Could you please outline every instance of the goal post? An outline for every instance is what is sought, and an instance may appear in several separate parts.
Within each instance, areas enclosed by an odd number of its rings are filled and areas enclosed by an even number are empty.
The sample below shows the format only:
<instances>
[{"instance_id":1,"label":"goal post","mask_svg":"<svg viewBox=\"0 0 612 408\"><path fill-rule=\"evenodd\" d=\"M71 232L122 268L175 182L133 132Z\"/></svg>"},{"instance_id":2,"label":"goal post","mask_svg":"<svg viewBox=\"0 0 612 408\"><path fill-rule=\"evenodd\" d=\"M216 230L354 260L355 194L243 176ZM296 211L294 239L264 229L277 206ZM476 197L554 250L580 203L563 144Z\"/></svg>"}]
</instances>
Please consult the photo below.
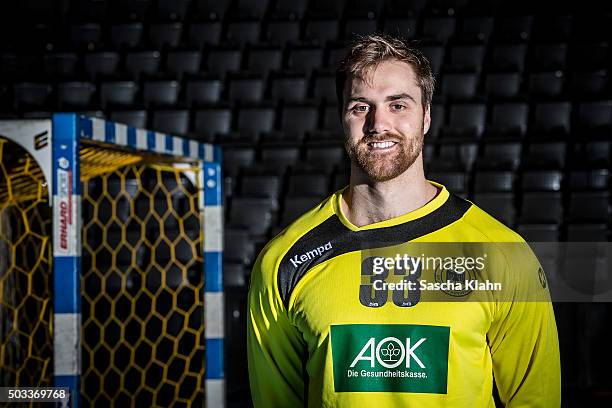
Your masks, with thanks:
<instances>
[{"instance_id":1,"label":"goal post","mask_svg":"<svg viewBox=\"0 0 612 408\"><path fill-rule=\"evenodd\" d=\"M223 407L225 403L222 253L223 215L220 147L196 141L71 113L60 113L47 120L0 120L0 210L0 255L7 254L4 262L0 261L0 289L13 297L0 299L0 328L1 366L11 368L0 378L1 386L45 386L70 387L74 407L106 404L164 406L173 401L195 406ZM26 323L30 313L47 324Z\"/></svg>"}]
</instances>

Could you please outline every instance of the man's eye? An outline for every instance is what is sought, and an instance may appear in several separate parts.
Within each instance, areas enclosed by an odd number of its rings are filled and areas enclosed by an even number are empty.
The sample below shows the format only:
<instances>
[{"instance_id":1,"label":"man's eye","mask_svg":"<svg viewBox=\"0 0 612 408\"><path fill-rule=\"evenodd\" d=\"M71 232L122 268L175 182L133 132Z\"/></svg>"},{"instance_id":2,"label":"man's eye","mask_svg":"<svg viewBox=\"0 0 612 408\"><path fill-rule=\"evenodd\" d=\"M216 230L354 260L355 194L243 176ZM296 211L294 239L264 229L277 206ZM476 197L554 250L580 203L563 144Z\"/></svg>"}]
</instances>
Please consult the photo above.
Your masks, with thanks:
<instances>
[{"instance_id":1,"label":"man's eye","mask_svg":"<svg viewBox=\"0 0 612 408\"><path fill-rule=\"evenodd\" d=\"M394 110L400 110L405 109L405 106L400 104L394 104L393 106L392 104Z\"/></svg>"},{"instance_id":2,"label":"man's eye","mask_svg":"<svg viewBox=\"0 0 612 408\"><path fill-rule=\"evenodd\" d=\"M358 112L366 112L368 107L364 105L360 105L352 108L353 111Z\"/></svg>"}]
</instances>

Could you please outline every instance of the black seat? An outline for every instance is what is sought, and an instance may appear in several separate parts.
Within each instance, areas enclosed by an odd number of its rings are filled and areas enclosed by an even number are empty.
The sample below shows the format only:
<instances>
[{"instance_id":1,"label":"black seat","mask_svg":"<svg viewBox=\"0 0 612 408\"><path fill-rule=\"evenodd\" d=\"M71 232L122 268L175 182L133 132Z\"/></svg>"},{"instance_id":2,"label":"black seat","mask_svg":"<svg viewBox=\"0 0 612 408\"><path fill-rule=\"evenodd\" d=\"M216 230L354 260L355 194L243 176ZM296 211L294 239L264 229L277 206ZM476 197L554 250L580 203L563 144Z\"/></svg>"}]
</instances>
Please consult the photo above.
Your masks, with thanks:
<instances>
[{"instance_id":1,"label":"black seat","mask_svg":"<svg viewBox=\"0 0 612 408\"><path fill-rule=\"evenodd\" d=\"M384 25L383 31L388 34L401 36L407 39L412 39L416 36L417 32L417 19L413 17L405 17L389 15L385 20Z\"/></svg>"},{"instance_id":2,"label":"black seat","mask_svg":"<svg viewBox=\"0 0 612 408\"><path fill-rule=\"evenodd\" d=\"M201 104L206 104L219 102L221 98L222 85L220 79L216 78L203 78L201 79L197 79L189 80L186 84L186 101L191 106Z\"/></svg>"},{"instance_id":3,"label":"black seat","mask_svg":"<svg viewBox=\"0 0 612 408\"><path fill-rule=\"evenodd\" d=\"M126 124L134 127L143 129L147 128L147 110L126 110L124 111L112 111L110 115L110 119L115 122Z\"/></svg>"},{"instance_id":4,"label":"black seat","mask_svg":"<svg viewBox=\"0 0 612 408\"><path fill-rule=\"evenodd\" d=\"M511 171L506 171L503 170L499 171L477 171L474 175L474 190L476 193L487 192L512 192L513 190L515 178L515 173Z\"/></svg>"},{"instance_id":5,"label":"black seat","mask_svg":"<svg viewBox=\"0 0 612 408\"><path fill-rule=\"evenodd\" d=\"M293 71L302 72L309 75L311 71L316 68L320 68L323 64L323 49L319 47L303 46L298 47L293 47L288 50L288 68Z\"/></svg>"},{"instance_id":6,"label":"black seat","mask_svg":"<svg viewBox=\"0 0 612 408\"><path fill-rule=\"evenodd\" d=\"M273 15L290 19L297 20L302 18L307 8L308 0L277 0L274 5L272 11Z\"/></svg>"},{"instance_id":7,"label":"black seat","mask_svg":"<svg viewBox=\"0 0 612 408\"><path fill-rule=\"evenodd\" d=\"M558 135L568 135L570 131L571 107L572 109L571 102L548 102L536 104L533 127L533 131L539 134L549 135L553 134Z\"/></svg>"},{"instance_id":8,"label":"black seat","mask_svg":"<svg viewBox=\"0 0 612 408\"><path fill-rule=\"evenodd\" d=\"M268 22L266 31L265 32L265 38L266 42L278 45L283 45L290 42L297 42L300 37L300 22L295 20L287 19L274 19Z\"/></svg>"},{"instance_id":9,"label":"black seat","mask_svg":"<svg viewBox=\"0 0 612 408\"><path fill-rule=\"evenodd\" d=\"M248 59L247 63L249 72L261 75L266 75L271 71L280 70L282 67L282 51L279 47L262 46L257 47L250 47L248 53Z\"/></svg>"},{"instance_id":10,"label":"black seat","mask_svg":"<svg viewBox=\"0 0 612 408\"><path fill-rule=\"evenodd\" d=\"M343 134L343 130L339 116L338 109L337 105L329 105L329 104L325 106L323 114L323 129L331 132L337 134Z\"/></svg>"},{"instance_id":11,"label":"black seat","mask_svg":"<svg viewBox=\"0 0 612 408\"><path fill-rule=\"evenodd\" d=\"M486 75L485 84L485 90L488 96L496 98L513 98L518 96L519 94L521 82L521 75L517 71L512 73L490 73Z\"/></svg>"},{"instance_id":12,"label":"black seat","mask_svg":"<svg viewBox=\"0 0 612 408\"><path fill-rule=\"evenodd\" d=\"M189 28L187 41L188 45L200 49L208 45L218 45L221 39L222 29L221 21L206 21L204 22L194 22L190 24Z\"/></svg>"},{"instance_id":13,"label":"black seat","mask_svg":"<svg viewBox=\"0 0 612 408\"><path fill-rule=\"evenodd\" d=\"M561 191L562 173L557 170L525 170L522 174L522 191Z\"/></svg>"},{"instance_id":14,"label":"black seat","mask_svg":"<svg viewBox=\"0 0 612 408\"><path fill-rule=\"evenodd\" d=\"M600 40L600 41L589 43L577 43L573 44L569 51L571 65L574 71L582 71L606 69L609 67L610 54L609 44Z\"/></svg>"},{"instance_id":15,"label":"black seat","mask_svg":"<svg viewBox=\"0 0 612 408\"><path fill-rule=\"evenodd\" d=\"M369 18L358 17L354 18L348 18L345 20L343 36L345 39L349 40L356 35L366 35L371 34L376 32L378 24L377 20L374 18Z\"/></svg>"},{"instance_id":16,"label":"black seat","mask_svg":"<svg viewBox=\"0 0 612 408\"><path fill-rule=\"evenodd\" d=\"M261 150L261 159L263 163L270 164L279 169L282 169L292 165L298 162L300 157L300 150L298 147L288 146L286 147L263 147Z\"/></svg>"},{"instance_id":17,"label":"black seat","mask_svg":"<svg viewBox=\"0 0 612 408\"><path fill-rule=\"evenodd\" d=\"M238 174L239 170L253 165L256 155L255 148L251 146L242 146L238 147L224 147L223 156L223 168L226 175L234 176Z\"/></svg>"},{"instance_id":18,"label":"black seat","mask_svg":"<svg viewBox=\"0 0 612 408\"><path fill-rule=\"evenodd\" d=\"M487 169L510 170L516 170L521 163L522 145L520 142L490 142L484 144L482 157L478 160L477 164L479 168Z\"/></svg>"},{"instance_id":19,"label":"black seat","mask_svg":"<svg viewBox=\"0 0 612 408\"><path fill-rule=\"evenodd\" d=\"M207 62L208 66L208 71L215 74L224 76L228 72L235 72L240 71L242 58L242 53L240 48L230 47L211 47L208 52L208 58Z\"/></svg>"},{"instance_id":20,"label":"black seat","mask_svg":"<svg viewBox=\"0 0 612 408\"><path fill-rule=\"evenodd\" d=\"M311 146L307 147L305 153L307 162L312 164L325 171L329 172L338 164L348 163L348 158L344 149L344 147L336 143L336 144L317 146Z\"/></svg>"},{"instance_id":21,"label":"black seat","mask_svg":"<svg viewBox=\"0 0 612 408\"><path fill-rule=\"evenodd\" d=\"M578 124L579 131L583 133L581 136L582 139L587 139L596 137L609 135L612 128L612 100L604 100L606 101L586 102L581 103L579 107Z\"/></svg>"},{"instance_id":22,"label":"black seat","mask_svg":"<svg viewBox=\"0 0 612 408\"><path fill-rule=\"evenodd\" d=\"M445 53L445 49L443 46L435 45L429 45L425 46L421 46L421 50L425 56L429 59L431 66L434 75L438 75L440 73L444 59Z\"/></svg>"},{"instance_id":23,"label":"black seat","mask_svg":"<svg viewBox=\"0 0 612 408\"><path fill-rule=\"evenodd\" d=\"M486 105L473 103L475 104L454 104L451 106L450 115L448 126L444 128L443 136L447 137L480 138L484 130L486 113Z\"/></svg>"},{"instance_id":24,"label":"black seat","mask_svg":"<svg viewBox=\"0 0 612 408\"><path fill-rule=\"evenodd\" d=\"M115 49L128 48L134 48L140 46L142 42L144 28L142 23L136 22L131 23L117 24L110 27L110 35L111 41Z\"/></svg>"},{"instance_id":25,"label":"black seat","mask_svg":"<svg viewBox=\"0 0 612 408\"><path fill-rule=\"evenodd\" d=\"M202 53L197 50L184 50L180 51L176 50L167 53L166 60L166 70L172 74L180 76L184 74L195 74L201 71L200 70L202 59Z\"/></svg>"},{"instance_id":26,"label":"black seat","mask_svg":"<svg viewBox=\"0 0 612 408\"><path fill-rule=\"evenodd\" d=\"M504 42L519 42L528 41L531 35L533 20L533 16L527 15L521 16L511 16L499 18L496 20L495 29L495 38L497 42L503 41Z\"/></svg>"},{"instance_id":27,"label":"black seat","mask_svg":"<svg viewBox=\"0 0 612 408\"><path fill-rule=\"evenodd\" d=\"M458 36L463 42L476 42L487 43L493 31L494 23L494 17L490 16L468 16L463 19Z\"/></svg>"},{"instance_id":28,"label":"black seat","mask_svg":"<svg viewBox=\"0 0 612 408\"><path fill-rule=\"evenodd\" d=\"M244 228L248 230L250 234L257 235L262 235L266 233L272 224L272 217L273 209L275 205L273 200L269 198L237 197L232 197L229 218L229 227L235 227Z\"/></svg>"},{"instance_id":29,"label":"black seat","mask_svg":"<svg viewBox=\"0 0 612 408\"><path fill-rule=\"evenodd\" d=\"M233 14L241 18L251 18L260 20L268 9L268 6L271 0L264 0L255 2L248 0L237 0L234 4Z\"/></svg>"},{"instance_id":30,"label":"black seat","mask_svg":"<svg viewBox=\"0 0 612 408\"><path fill-rule=\"evenodd\" d=\"M183 29L182 23L178 22L173 22L171 23L155 23L150 25L149 28L148 38L149 42L155 49L170 48L175 48L180 46Z\"/></svg>"},{"instance_id":31,"label":"black seat","mask_svg":"<svg viewBox=\"0 0 612 408\"><path fill-rule=\"evenodd\" d=\"M110 81L101 83L100 88L100 100L103 107L107 107L110 105L126 107L132 105L136 102L136 97L138 90L138 85L133 81Z\"/></svg>"},{"instance_id":32,"label":"black seat","mask_svg":"<svg viewBox=\"0 0 612 408\"><path fill-rule=\"evenodd\" d=\"M482 69L485 53L485 47L481 45L456 45L451 47L450 54L450 61L448 67L449 69L474 72L480 72Z\"/></svg>"},{"instance_id":33,"label":"black seat","mask_svg":"<svg viewBox=\"0 0 612 408\"><path fill-rule=\"evenodd\" d=\"M117 73L120 61L120 55L116 52L94 52L85 54L83 62L85 71L87 75L91 80L95 80L101 77L108 77Z\"/></svg>"},{"instance_id":34,"label":"black seat","mask_svg":"<svg viewBox=\"0 0 612 408\"><path fill-rule=\"evenodd\" d=\"M279 198L282 186L282 179L276 175L244 174L241 178L241 195L247 197L267 197L277 199Z\"/></svg>"},{"instance_id":35,"label":"black seat","mask_svg":"<svg viewBox=\"0 0 612 408\"><path fill-rule=\"evenodd\" d=\"M325 101L329 102L333 104L337 103L337 99L335 85L335 75L330 73L316 72L313 75L311 89L312 87L312 94L315 99L319 101Z\"/></svg>"},{"instance_id":36,"label":"black seat","mask_svg":"<svg viewBox=\"0 0 612 408\"><path fill-rule=\"evenodd\" d=\"M292 222L297 218L305 213L319 203L320 199L317 197L287 197L284 201L283 209L280 217L279 224L282 227L288 226Z\"/></svg>"},{"instance_id":37,"label":"black seat","mask_svg":"<svg viewBox=\"0 0 612 408\"><path fill-rule=\"evenodd\" d=\"M456 20L454 16L434 16L430 17L426 17L423 21L421 35L425 38L434 40L440 43L444 44L454 35L456 28Z\"/></svg>"},{"instance_id":38,"label":"black seat","mask_svg":"<svg viewBox=\"0 0 612 408\"><path fill-rule=\"evenodd\" d=\"M153 112L153 121L152 125L153 129L160 132L178 135L186 135L189 130L189 111L185 110L162 110Z\"/></svg>"},{"instance_id":39,"label":"black seat","mask_svg":"<svg viewBox=\"0 0 612 408\"><path fill-rule=\"evenodd\" d=\"M177 104L180 90L180 82L173 80L159 80L155 81L146 81L144 84L143 98L146 106L171 106Z\"/></svg>"},{"instance_id":40,"label":"black seat","mask_svg":"<svg viewBox=\"0 0 612 408\"><path fill-rule=\"evenodd\" d=\"M218 133L229 133L231 126L231 111L227 108L203 108L205 109L196 110L194 121L194 130L197 134L201 134L208 138L213 138Z\"/></svg>"},{"instance_id":41,"label":"black seat","mask_svg":"<svg viewBox=\"0 0 612 408\"><path fill-rule=\"evenodd\" d=\"M556 70L558 71L541 72L531 73L529 77L529 94L536 97L558 97L562 95L564 90L565 78L563 71Z\"/></svg>"},{"instance_id":42,"label":"black seat","mask_svg":"<svg viewBox=\"0 0 612 408\"><path fill-rule=\"evenodd\" d=\"M547 223L558 224L562 221L563 211L560 192L525 192L522 197L520 223Z\"/></svg>"},{"instance_id":43,"label":"black seat","mask_svg":"<svg viewBox=\"0 0 612 408\"><path fill-rule=\"evenodd\" d=\"M557 43L555 44L542 44L536 45L533 49L532 55L530 59L531 70L565 70L567 67L568 47L566 43Z\"/></svg>"},{"instance_id":44,"label":"black seat","mask_svg":"<svg viewBox=\"0 0 612 408\"><path fill-rule=\"evenodd\" d=\"M536 17L533 27L533 40L537 43L550 43L560 41L565 42L570 39L572 29L573 15L557 15L554 13L546 13Z\"/></svg>"},{"instance_id":45,"label":"black seat","mask_svg":"<svg viewBox=\"0 0 612 408\"><path fill-rule=\"evenodd\" d=\"M265 85L264 79L262 77L254 75L233 75L229 77L229 91L228 96L231 101L254 102L258 102L262 101L264 97Z\"/></svg>"},{"instance_id":46,"label":"black seat","mask_svg":"<svg viewBox=\"0 0 612 408\"><path fill-rule=\"evenodd\" d=\"M250 265L254 259L255 253L255 244L248 234L248 230L235 228L226 228L224 232L224 258L228 261L245 265Z\"/></svg>"},{"instance_id":47,"label":"black seat","mask_svg":"<svg viewBox=\"0 0 612 408\"><path fill-rule=\"evenodd\" d=\"M603 97L608 87L609 79L608 72L605 70L594 70L596 71L578 72L572 72L571 91L572 96L591 98L598 98Z\"/></svg>"},{"instance_id":48,"label":"black seat","mask_svg":"<svg viewBox=\"0 0 612 408\"><path fill-rule=\"evenodd\" d=\"M307 91L307 83L306 78L300 75L293 75L288 74L284 75L277 75L272 78L271 87L271 95L274 100L283 100L287 102L301 102L306 99Z\"/></svg>"},{"instance_id":49,"label":"black seat","mask_svg":"<svg viewBox=\"0 0 612 408\"><path fill-rule=\"evenodd\" d=\"M428 179L438 182L443 185L446 186L449 191L460 195L464 195L468 190L468 176L465 172L457 171L430 171L428 175Z\"/></svg>"},{"instance_id":50,"label":"black seat","mask_svg":"<svg viewBox=\"0 0 612 408\"><path fill-rule=\"evenodd\" d=\"M329 192L329 178L327 174L316 173L312 174L297 174L291 174L289 181L288 195L292 197L302 197L313 196L322 198Z\"/></svg>"},{"instance_id":51,"label":"black seat","mask_svg":"<svg viewBox=\"0 0 612 408\"><path fill-rule=\"evenodd\" d=\"M307 40L315 40L322 44L328 41L334 41L338 38L339 30L339 21L334 18L329 19L313 19L306 21L305 25L304 38Z\"/></svg>"},{"instance_id":52,"label":"black seat","mask_svg":"<svg viewBox=\"0 0 612 408\"><path fill-rule=\"evenodd\" d=\"M190 4L190 0L157 0L157 16L160 21L166 21L168 20L173 21L177 20L182 22L185 18Z\"/></svg>"},{"instance_id":53,"label":"black seat","mask_svg":"<svg viewBox=\"0 0 612 408\"><path fill-rule=\"evenodd\" d=\"M455 169L459 168L469 172L472 168L477 156L478 147L476 143L451 143L445 142L440 144L439 151L439 158L432 163L431 169Z\"/></svg>"},{"instance_id":54,"label":"black seat","mask_svg":"<svg viewBox=\"0 0 612 408\"><path fill-rule=\"evenodd\" d=\"M487 136L521 137L526 133L529 113L529 106L525 103L499 103L494 105L491 122L487 129Z\"/></svg>"},{"instance_id":55,"label":"black seat","mask_svg":"<svg viewBox=\"0 0 612 408\"><path fill-rule=\"evenodd\" d=\"M453 100L469 100L475 98L478 82L478 75L474 73L448 73L443 75L442 82L442 95Z\"/></svg>"},{"instance_id":56,"label":"black seat","mask_svg":"<svg viewBox=\"0 0 612 408\"><path fill-rule=\"evenodd\" d=\"M224 0L194 0L195 12L199 19L222 20L225 16L229 9L231 3Z\"/></svg>"},{"instance_id":57,"label":"black seat","mask_svg":"<svg viewBox=\"0 0 612 408\"><path fill-rule=\"evenodd\" d=\"M587 190L604 190L608 188L609 183L610 171L605 167L603 168L575 169L570 171L569 176L569 187L572 191Z\"/></svg>"},{"instance_id":58,"label":"black seat","mask_svg":"<svg viewBox=\"0 0 612 408\"><path fill-rule=\"evenodd\" d=\"M90 106L92 102L93 96L96 90L96 86L92 83L88 82L80 82L75 81L71 82L62 82L57 85L57 100L59 109L81 108L85 108Z\"/></svg>"},{"instance_id":59,"label":"black seat","mask_svg":"<svg viewBox=\"0 0 612 408\"><path fill-rule=\"evenodd\" d=\"M261 28L259 20L242 20L238 21L229 21L225 34L225 40L229 43L236 44L241 46L246 44L257 43L261 35Z\"/></svg>"},{"instance_id":60,"label":"black seat","mask_svg":"<svg viewBox=\"0 0 612 408\"><path fill-rule=\"evenodd\" d=\"M64 52L62 53L52 53L44 55L43 60L45 75L51 78L67 78L74 77L77 71L78 56L74 53Z\"/></svg>"},{"instance_id":61,"label":"black seat","mask_svg":"<svg viewBox=\"0 0 612 408\"><path fill-rule=\"evenodd\" d=\"M238 111L238 116L237 129L242 134L255 139L263 132L272 132L275 124L275 112L273 107L268 107L262 106L260 107L241 107Z\"/></svg>"},{"instance_id":62,"label":"black seat","mask_svg":"<svg viewBox=\"0 0 612 408\"><path fill-rule=\"evenodd\" d=\"M285 106L282 111L281 116L281 129L286 133L296 135L291 139L303 139L305 133L316 129L317 128L319 116L318 111L318 106L314 105L296 105L292 106Z\"/></svg>"},{"instance_id":63,"label":"black seat","mask_svg":"<svg viewBox=\"0 0 612 408\"><path fill-rule=\"evenodd\" d=\"M566 142L560 141L555 141L551 142L536 142L529 145L524 158L524 165L531 168L554 169L561 169L565 167L567 148Z\"/></svg>"},{"instance_id":64,"label":"black seat","mask_svg":"<svg viewBox=\"0 0 612 408\"><path fill-rule=\"evenodd\" d=\"M435 140L438 136L445 122L445 112L444 105L440 104L432 104L430 108L430 112L431 120L430 127L428 132L426 138L431 140Z\"/></svg>"},{"instance_id":65,"label":"black seat","mask_svg":"<svg viewBox=\"0 0 612 408\"><path fill-rule=\"evenodd\" d=\"M527 51L527 44L504 44L502 45L496 45L492 50L490 65L492 70L507 71L518 71L522 72L524 69Z\"/></svg>"},{"instance_id":66,"label":"black seat","mask_svg":"<svg viewBox=\"0 0 612 408\"><path fill-rule=\"evenodd\" d=\"M78 24L74 24L70 26L70 42L74 50L75 49L85 49L92 50L98 48L102 42L102 29L99 23L82 23Z\"/></svg>"},{"instance_id":67,"label":"black seat","mask_svg":"<svg viewBox=\"0 0 612 408\"><path fill-rule=\"evenodd\" d=\"M473 200L475 204L503 223L508 226L513 227L516 219L516 210L514 204L514 197L512 192L493 192L491 193L476 193Z\"/></svg>"},{"instance_id":68,"label":"black seat","mask_svg":"<svg viewBox=\"0 0 612 408\"><path fill-rule=\"evenodd\" d=\"M605 223L595 223L593 224L589 223L585 224L581 223L571 223L567 225L567 241L572 242L607 242L609 239L609 230Z\"/></svg>"},{"instance_id":69,"label":"black seat","mask_svg":"<svg viewBox=\"0 0 612 408\"><path fill-rule=\"evenodd\" d=\"M24 82L20 83L16 83L13 87L14 100L16 107L21 109L36 108L40 108L45 107L48 103L52 88L50 84L42 83L37 83Z\"/></svg>"},{"instance_id":70,"label":"black seat","mask_svg":"<svg viewBox=\"0 0 612 408\"><path fill-rule=\"evenodd\" d=\"M517 228L517 232L528 242L555 242L559 241L559 226L555 224L519 224Z\"/></svg>"},{"instance_id":71,"label":"black seat","mask_svg":"<svg viewBox=\"0 0 612 408\"><path fill-rule=\"evenodd\" d=\"M610 193L607 191L579 191L577 192L571 192L569 204L569 217L572 221L589 222L600 222L602 223L609 222L611 213L610 212Z\"/></svg>"},{"instance_id":72,"label":"black seat","mask_svg":"<svg viewBox=\"0 0 612 408\"><path fill-rule=\"evenodd\" d=\"M154 51L138 51L128 52L126 55L126 59L125 64L127 72L129 72L134 79L139 79L144 74L152 75L157 73L160 71L161 55L159 51L152 50Z\"/></svg>"}]
</instances>

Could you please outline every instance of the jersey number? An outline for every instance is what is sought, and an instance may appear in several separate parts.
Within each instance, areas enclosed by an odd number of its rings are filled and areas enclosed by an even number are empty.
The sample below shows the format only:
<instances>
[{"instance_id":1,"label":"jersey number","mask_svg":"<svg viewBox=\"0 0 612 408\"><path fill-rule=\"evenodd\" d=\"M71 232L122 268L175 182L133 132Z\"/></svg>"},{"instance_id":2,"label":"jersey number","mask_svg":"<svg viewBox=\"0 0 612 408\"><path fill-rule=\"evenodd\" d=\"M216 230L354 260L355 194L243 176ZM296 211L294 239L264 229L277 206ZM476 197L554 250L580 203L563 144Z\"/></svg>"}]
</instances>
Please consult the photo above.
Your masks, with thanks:
<instances>
[{"instance_id":1,"label":"jersey number","mask_svg":"<svg viewBox=\"0 0 612 408\"><path fill-rule=\"evenodd\" d=\"M411 307L416 305L420 299L419 279L421 275L421 270L419 269L413 273L405 273L405 271L396 269L393 274L399 276L403 275L401 281L402 285L395 284L395 288L389 290L387 281L390 272L386 267L374 274L374 257L370 257L364 259L361 265L361 276L369 276L369 283L361 284L359 296L361 304L367 307L381 307L385 305L388 299L389 292L392 292L392 299L395 305L402 307ZM407 282L413 282L411 291Z\"/></svg>"}]
</instances>

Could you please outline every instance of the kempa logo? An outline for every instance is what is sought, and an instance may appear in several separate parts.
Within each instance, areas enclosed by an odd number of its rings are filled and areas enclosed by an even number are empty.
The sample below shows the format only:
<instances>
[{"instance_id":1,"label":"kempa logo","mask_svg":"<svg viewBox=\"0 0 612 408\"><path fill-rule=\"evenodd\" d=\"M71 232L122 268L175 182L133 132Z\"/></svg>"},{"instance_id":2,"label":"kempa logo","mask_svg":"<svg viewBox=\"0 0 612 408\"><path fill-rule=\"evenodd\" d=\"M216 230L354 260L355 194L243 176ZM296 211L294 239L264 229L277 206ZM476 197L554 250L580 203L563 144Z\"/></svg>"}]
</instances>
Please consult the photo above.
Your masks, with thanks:
<instances>
[{"instance_id":1,"label":"kempa logo","mask_svg":"<svg viewBox=\"0 0 612 408\"><path fill-rule=\"evenodd\" d=\"M309 251L304 254L296 255L292 258L289 259L295 268L296 268L305 262L321 256L324 253L332 249L331 241L323 245Z\"/></svg>"},{"instance_id":2,"label":"kempa logo","mask_svg":"<svg viewBox=\"0 0 612 408\"><path fill-rule=\"evenodd\" d=\"M377 362L382 366L389 369L398 367L404 362L406 368L411 368L412 359L420 368L426 368L423 363L416 354L416 350L422 343L426 341L426 338L421 338L412 344L412 338L407 338L403 341L395 337L387 337L376 343L375 338L371 337L366 343L350 365L350 368L354 368L359 361L369 361L371 369L375 367L375 362Z\"/></svg>"}]
</instances>

